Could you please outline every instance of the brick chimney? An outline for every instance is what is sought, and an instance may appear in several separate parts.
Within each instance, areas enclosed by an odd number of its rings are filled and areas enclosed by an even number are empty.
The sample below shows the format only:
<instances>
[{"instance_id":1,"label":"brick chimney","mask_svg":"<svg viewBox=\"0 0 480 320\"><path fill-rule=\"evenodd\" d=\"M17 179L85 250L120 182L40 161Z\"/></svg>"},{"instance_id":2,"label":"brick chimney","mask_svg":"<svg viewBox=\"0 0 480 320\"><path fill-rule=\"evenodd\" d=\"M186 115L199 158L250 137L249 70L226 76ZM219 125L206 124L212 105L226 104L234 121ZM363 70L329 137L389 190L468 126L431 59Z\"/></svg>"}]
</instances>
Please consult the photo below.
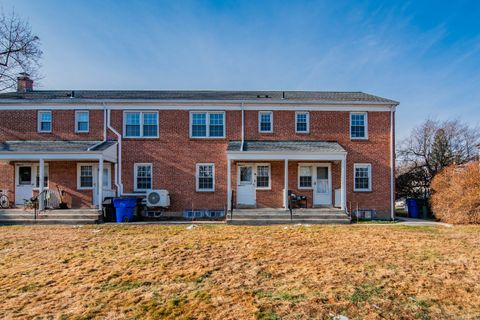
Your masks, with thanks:
<instances>
[{"instance_id":1,"label":"brick chimney","mask_svg":"<svg viewBox=\"0 0 480 320\"><path fill-rule=\"evenodd\" d=\"M21 72L17 78L17 92L21 93L34 91L33 90L33 80L30 79L30 75L28 73L24 72Z\"/></svg>"}]
</instances>

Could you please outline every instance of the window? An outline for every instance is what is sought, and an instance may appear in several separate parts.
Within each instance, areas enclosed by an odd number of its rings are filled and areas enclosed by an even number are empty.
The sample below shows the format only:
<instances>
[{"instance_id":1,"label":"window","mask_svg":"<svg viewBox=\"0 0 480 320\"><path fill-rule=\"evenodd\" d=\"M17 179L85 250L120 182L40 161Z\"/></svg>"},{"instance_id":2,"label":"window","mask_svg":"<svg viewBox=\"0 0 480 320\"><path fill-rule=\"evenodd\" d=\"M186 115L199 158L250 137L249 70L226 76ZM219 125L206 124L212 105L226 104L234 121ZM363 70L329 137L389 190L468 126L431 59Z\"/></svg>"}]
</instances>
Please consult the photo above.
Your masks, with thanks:
<instances>
[{"instance_id":1,"label":"window","mask_svg":"<svg viewBox=\"0 0 480 320\"><path fill-rule=\"evenodd\" d=\"M264 189L269 189L270 187L270 165L257 165L257 188Z\"/></svg>"},{"instance_id":2,"label":"window","mask_svg":"<svg viewBox=\"0 0 480 320\"><path fill-rule=\"evenodd\" d=\"M38 131L41 132L52 132L52 115L51 111L40 111L38 114Z\"/></svg>"},{"instance_id":3,"label":"window","mask_svg":"<svg viewBox=\"0 0 480 320\"><path fill-rule=\"evenodd\" d=\"M270 111L262 111L260 112L259 113L259 132L263 132L267 133L269 132L273 132L273 113Z\"/></svg>"},{"instance_id":4,"label":"window","mask_svg":"<svg viewBox=\"0 0 480 320\"><path fill-rule=\"evenodd\" d=\"M134 191L144 191L152 189L152 164L142 164L138 163L134 165L134 172L135 180Z\"/></svg>"},{"instance_id":5,"label":"window","mask_svg":"<svg viewBox=\"0 0 480 320\"><path fill-rule=\"evenodd\" d=\"M76 122L75 120L76 124L75 130L80 133L83 132L89 132L89 112L87 111L77 111L75 114Z\"/></svg>"},{"instance_id":6,"label":"window","mask_svg":"<svg viewBox=\"0 0 480 320\"><path fill-rule=\"evenodd\" d=\"M77 188L81 190L84 189L93 189L93 165L89 165L79 164L78 171L78 179Z\"/></svg>"},{"instance_id":7,"label":"window","mask_svg":"<svg viewBox=\"0 0 480 320\"><path fill-rule=\"evenodd\" d=\"M295 115L295 123L296 129L295 129L297 133L308 133L309 131L309 113L307 112L297 112Z\"/></svg>"},{"instance_id":8,"label":"window","mask_svg":"<svg viewBox=\"0 0 480 320\"><path fill-rule=\"evenodd\" d=\"M197 164L196 167L196 191L199 192L209 192L214 191L214 164Z\"/></svg>"},{"instance_id":9,"label":"window","mask_svg":"<svg viewBox=\"0 0 480 320\"><path fill-rule=\"evenodd\" d=\"M225 112L190 112L190 138L225 138Z\"/></svg>"},{"instance_id":10,"label":"window","mask_svg":"<svg viewBox=\"0 0 480 320\"><path fill-rule=\"evenodd\" d=\"M313 169L312 171L312 166L299 166L299 189L309 189L313 187L312 180L312 175Z\"/></svg>"},{"instance_id":11,"label":"window","mask_svg":"<svg viewBox=\"0 0 480 320\"><path fill-rule=\"evenodd\" d=\"M125 137L130 138L140 137L149 138L154 138L158 137L158 112L124 112L124 127Z\"/></svg>"},{"instance_id":12,"label":"window","mask_svg":"<svg viewBox=\"0 0 480 320\"><path fill-rule=\"evenodd\" d=\"M45 164L44 171L44 188L48 188L48 177L49 175L48 170L49 172L47 164L46 166ZM35 188L39 188L40 177L39 174L40 169L37 165L36 167L36 173Z\"/></svg>"},{"instance_id":13,"label":"window","mask_svg":"<svg viewBox=\"0 0 480 320\"><path fill-rule=\"evenodd\" d=\"M354 164L354 191L371 191L371 165L369 164Z\"/></svg>"},{"instance_id":14,"label":"window","mask_svg":"<svg viewBox=\"0 0 480 320\"><path fill-rule=\"evenodd\" d=\"M368 137L368 122L367 113L351 113L350 116L350 137L353 139L367 139Z\"/></svg>"}]
</instances>

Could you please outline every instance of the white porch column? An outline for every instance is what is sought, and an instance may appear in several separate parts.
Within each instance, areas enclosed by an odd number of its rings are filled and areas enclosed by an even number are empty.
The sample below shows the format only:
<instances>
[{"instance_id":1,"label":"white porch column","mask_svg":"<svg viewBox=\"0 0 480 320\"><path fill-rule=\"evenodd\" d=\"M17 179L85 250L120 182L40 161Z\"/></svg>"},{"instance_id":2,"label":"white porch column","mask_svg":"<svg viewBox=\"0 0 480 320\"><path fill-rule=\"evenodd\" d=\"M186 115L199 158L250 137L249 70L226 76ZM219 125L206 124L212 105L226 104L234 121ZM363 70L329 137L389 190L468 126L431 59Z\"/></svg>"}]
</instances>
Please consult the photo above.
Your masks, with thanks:
<instances>
[{"instance_id":1,"label":"white porch column","mask_svg":"<svg viewBox=\"0 0 480 320\"><path fill-rule=\"evenodd\" d=\"M288 159L285 159L284 164L284 205L287 210L288 208Z\"/></svg>"},{"instance_id":2,"label":"white porch column","mask_svg":"<svg viewBox=\"0 0 480 320\"><path fill-rule=\"evenodd\" d=\"M103 172L104 164L103 157L100 157L99 162L99 167L98 165L99 170L98 175L98 184L97 188L98 192L98 209L101 210L102 210L103 197Z\"/></svg>"},{"instance_id":3,"label":"white porch column","mask_svg":"<svg viewBox=\"0 0 480 320\"><path fill-rule=\"evenodd\" d=\"M44 174L45 176L44 169L45 165L44 163L44 159L39 159L39 195L40 195L38 199L39 203L39 210L43 210L44 208L44 203L45 195L41 193L44 191Z\"/></svg>"},{"instance_id":4,"label":"white porch column","mask_svg":"<svg viewBox=\"0 0 480 320\"><path fill-rule=\"evenodd\" d=\"M342 210L346 210L346 156L344 156L344 157L341 161L341 208Z\"/></svg>"},{"instance_id":5,"label":"white porch column","mask_svg":"<svg viewBox=\"0 0 480 320\"><path fill-rule=\"evenodd\" d=\"M227 210L231 210L231 202L232 198L231 191L232 191L231 184L231 161L227 156Z\"/></svg>"}]
</instances>

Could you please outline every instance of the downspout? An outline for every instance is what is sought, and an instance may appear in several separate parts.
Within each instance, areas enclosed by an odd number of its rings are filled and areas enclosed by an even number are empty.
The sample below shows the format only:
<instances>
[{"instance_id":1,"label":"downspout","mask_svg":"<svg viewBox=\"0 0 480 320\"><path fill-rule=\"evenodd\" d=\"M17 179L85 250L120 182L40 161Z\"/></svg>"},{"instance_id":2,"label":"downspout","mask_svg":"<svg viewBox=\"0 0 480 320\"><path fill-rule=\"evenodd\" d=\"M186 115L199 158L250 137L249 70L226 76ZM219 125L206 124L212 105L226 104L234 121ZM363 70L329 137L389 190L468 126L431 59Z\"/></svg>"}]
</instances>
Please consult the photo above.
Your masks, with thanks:
<instances>
[{"instance_id":1,"label":"downspout","mask_svg":"<svg viewBox=\"0 0 480 320\"><path fill-rule=\"evenodd\" d=\"M111 126L111 109L108 108L108 118L107 127L117 136L118 146L117 164L114 165L115 169L115 181L114 181L116 188L118 192L118 196L122 196L123 192L122 175L121 177L122 171L122 137L120 133L115 129ZM105 137L106 135L106 130L105 132ZM105 103L102 104L105 106Z\"/></svg>"},{"instance_id":2,"label":"downspout","mask_svg":"<svg viewBox=\"0 0 480 320\"><path fill-rule=\"evenodd\" d=\"M390 177L390 181L391 203L391 217L392 221L395 220L394 202L395 198L394 192L395 188L394 183L394 167L395 163L394 158L395 154L394 145L395 141L394 140L394 118L395 106L391 106L390 117L390 144L391 148L390 153L390 164L391 170Z\"/></svg>"},{"instance_id":3,"label":"downspout","mask_svg":"<svg viewBox=\"0 0 480 320\"><path fill-rule=\"evenodd\" d=\"M241 107L241 122L242 126L241 137L241 142L240 151L244 152L244 137L245 133L244 122L244 103L242 100Z\"/></svg>"}]
</instances>

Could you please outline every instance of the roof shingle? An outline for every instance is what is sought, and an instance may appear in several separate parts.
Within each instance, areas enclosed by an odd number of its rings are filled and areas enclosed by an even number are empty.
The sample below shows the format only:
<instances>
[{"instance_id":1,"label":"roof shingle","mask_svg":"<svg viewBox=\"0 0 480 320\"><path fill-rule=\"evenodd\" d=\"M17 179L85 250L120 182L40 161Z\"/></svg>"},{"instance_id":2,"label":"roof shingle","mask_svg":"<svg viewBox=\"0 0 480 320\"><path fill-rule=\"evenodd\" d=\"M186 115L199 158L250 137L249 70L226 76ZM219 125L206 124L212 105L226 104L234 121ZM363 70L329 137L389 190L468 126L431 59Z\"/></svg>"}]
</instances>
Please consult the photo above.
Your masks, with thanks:
<instances>
[{"instance_id":1,"label":"roof shingle","mask_svg":"<svg viewBox=\"0 0 480 320\"><path fill-rule=\"evenodd\" d=\"M167 101L172 100L203 101L207 100L232 101L305 101L321 103L362 103L391 104L398 105L397 101L384 98L361 92L310 91L227 91L205 90L178 90L174 91L164 90L151 91L145 90L77 90L73 91L57 90L33 90L35 91L21 93L15 92L4 93L0 94L0 104L2 99L29 101L30 100L68 100L72 101L79 100L163 100Z\"/></svg>"},{"instance_id":2,"label":"roof shingle","mask_svg":"<svg viewBox=\"0 0 480 320\"><path fill-rule=\"evenodd\" d=\"M341 145L336 142L329 141L309 140L304 140L300 141L296 140L279 141L265 140L246 140L244 142L243 151L248 152L324 152L326 153L345 152L345 150ZM230 141L226 151L235 152L241 151L241 141Z\"/></svg>"}]
</instances>

